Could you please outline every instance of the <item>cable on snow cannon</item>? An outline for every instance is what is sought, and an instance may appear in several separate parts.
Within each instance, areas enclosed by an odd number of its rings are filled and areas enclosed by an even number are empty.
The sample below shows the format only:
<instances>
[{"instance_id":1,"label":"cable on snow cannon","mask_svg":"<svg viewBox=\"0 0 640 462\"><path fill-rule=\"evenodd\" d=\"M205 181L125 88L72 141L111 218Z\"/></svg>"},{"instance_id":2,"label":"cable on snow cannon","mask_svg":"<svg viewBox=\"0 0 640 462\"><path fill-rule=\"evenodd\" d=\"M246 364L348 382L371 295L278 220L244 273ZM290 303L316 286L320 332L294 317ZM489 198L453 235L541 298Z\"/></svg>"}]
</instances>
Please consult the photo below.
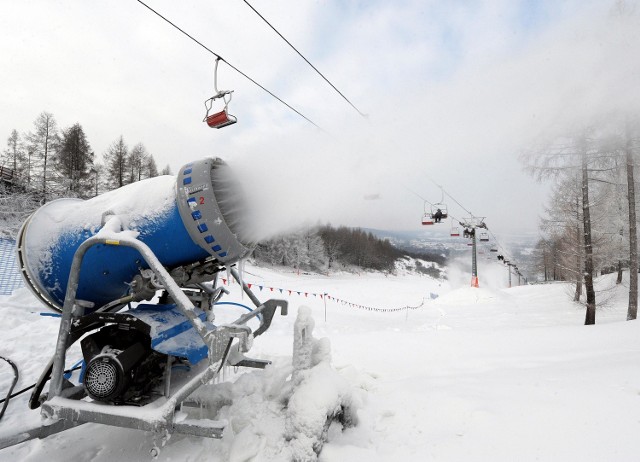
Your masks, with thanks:
<instances>
[{"instance_id":1,"label":"cable on snow cannon","mask_svg":"<svg viewBox=\"0 0 640 462\"><path fill-rule=\"evenodd\" d=\"M254 338L266 331L279 307L282 315L287 315L287 301L272 299L261 304L233 265L248 255L254 245L247 237L247 207L230 167L218 157L187 163L176 176L161 176L134 183L85 201L77 199L61 199L45 204L27 219L18 236L18 257L26 284L48 307L61 312L59 332L54 354L36 384L28 405L33 409L40 407L44 424L21 430L11 438L0 438L0 448L35 438L41 438L87 422L144 430L164 435L174 432L203 437L221 438L226 423L189 415L190 407L200 411L200 404L189 398L196 389L218 377L225 366L263 368L270 362L246 357ZM227 325L214 325L216 304L228 291L217 283L220 271L230 271L256 308ZM79 340L84 362L77 384L64 377L67 350ZM260 324L253 330L247 323L252 320ZM43 389L49 381L48 393Z\"/></svg>"}]
</instances>

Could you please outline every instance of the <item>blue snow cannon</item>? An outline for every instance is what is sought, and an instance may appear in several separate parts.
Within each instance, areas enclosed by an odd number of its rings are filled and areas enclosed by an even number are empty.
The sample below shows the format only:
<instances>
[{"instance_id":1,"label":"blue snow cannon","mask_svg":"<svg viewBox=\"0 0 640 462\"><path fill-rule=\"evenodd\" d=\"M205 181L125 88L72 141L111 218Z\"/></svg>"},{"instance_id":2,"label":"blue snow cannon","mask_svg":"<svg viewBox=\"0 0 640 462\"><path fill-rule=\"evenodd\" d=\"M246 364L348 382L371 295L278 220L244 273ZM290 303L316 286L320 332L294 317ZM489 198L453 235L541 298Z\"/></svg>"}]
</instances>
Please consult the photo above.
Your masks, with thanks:
<instances>
[{"instance_id":1,"label":"blue snow cannon","mask_svg":"<svg viewBox=\"0 0 640 462\"><path fill-rule=\"evenodd\" d=\"M161 176L140 181L87 200L65 198L47 203L30 216L21 229L18 239L18 259L27 287L49 307L58 311L62 310L74 254L83 242L100 231L111 217L117 217L121 225L149 247L164 266L170 269L212 260L221 266L230 265L247 256L253 245L246 236L246 207L238 186L227 164L219 158L209 158L186 164L176 176ZM131 248L99 244L89 249L83 259L76 299L84 301L88 312L130 294L134 278L146 265L139 252Z\"/></svg>"},{"instance_id":2,"label":"blue snow cannon","mask_svg":"<svg viewBox=\"0 0 640 462\"><path fill-rule=\"evenodd\" d=\"M61 312L60 327L53 357L35 385L29 403L32 409L41 407L44 418L58 423L21 433L20 441L67 429L84 422L90 422L151 431L161 434L174 432L214 438L221 437L224 427L223 422L199 419L175 418L175 409L197 405L190 397L199 387L214 380L226 366L264 368L270 361L245 357L255 338L265 332L278 308L286 316L288 302L274 299L261 303L233 266L250 253L252 246L247 206L238 183L227 164L218 157L187 163L176 176L162 176L141 181L87 200L61 199L45 204L28 218L19 232L18 258L26 284L46 306ZM225 269L231 274L256 307L229 324L216 325L214 308L227 289L217 286L218 274ZM76 342L80 343L83 357L79 383L71 384L65 374L67 351ZM259 322L257 329L248 324ZM46 382L50 390L43 394ZM94 407L89 401L102 403Z\"/></svg>"}]
</instances>

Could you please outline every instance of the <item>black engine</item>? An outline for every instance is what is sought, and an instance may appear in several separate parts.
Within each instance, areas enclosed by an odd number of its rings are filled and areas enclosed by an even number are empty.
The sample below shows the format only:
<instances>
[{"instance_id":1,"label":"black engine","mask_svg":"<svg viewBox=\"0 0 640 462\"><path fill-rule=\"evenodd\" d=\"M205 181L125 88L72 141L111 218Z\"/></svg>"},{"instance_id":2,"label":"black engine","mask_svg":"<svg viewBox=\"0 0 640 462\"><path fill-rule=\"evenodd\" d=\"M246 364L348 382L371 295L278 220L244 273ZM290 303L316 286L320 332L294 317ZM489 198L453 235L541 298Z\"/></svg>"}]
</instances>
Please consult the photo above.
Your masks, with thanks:
<instances>
[{"instance_id":1,"label":"black engine","mask_svg":"<svg viewBox=\"0 0 640 462\"><path fill-rule=\"evenodd\" d=\"M96 400L118 404L143 404L150 395L154 387L158 385L161 380L166 362L166 355L155 352L150 347L151 342L149 336L136 330L123 330L121 326L115 325L109 325L86 337L81 342L82 350L86 366L83 379L85 390L89 396Z\"/></svg>"}]
</instances>

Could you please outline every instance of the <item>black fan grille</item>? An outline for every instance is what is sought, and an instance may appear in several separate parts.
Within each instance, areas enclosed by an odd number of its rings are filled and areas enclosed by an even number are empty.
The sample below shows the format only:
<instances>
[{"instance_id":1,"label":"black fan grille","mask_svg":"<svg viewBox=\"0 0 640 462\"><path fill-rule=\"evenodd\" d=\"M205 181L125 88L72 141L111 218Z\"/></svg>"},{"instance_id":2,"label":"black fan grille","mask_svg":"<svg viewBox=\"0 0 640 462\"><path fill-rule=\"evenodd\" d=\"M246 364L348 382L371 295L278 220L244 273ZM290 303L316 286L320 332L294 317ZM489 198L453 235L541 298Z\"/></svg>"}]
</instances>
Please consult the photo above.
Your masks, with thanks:
<instances>
[{"instance_id":1,"label":"black fan grille","mask_svg":"<svg viewBox=\"0 0 640 462\"><path fill-rule=\"evenodd\" d=\"M111 395L116 389L118 382L118 372L116 366L112 363L108 361L94 361L89 366L85 375L84 384L89 394L97 398L105 398Z\"/></svg>"}]
</instances>

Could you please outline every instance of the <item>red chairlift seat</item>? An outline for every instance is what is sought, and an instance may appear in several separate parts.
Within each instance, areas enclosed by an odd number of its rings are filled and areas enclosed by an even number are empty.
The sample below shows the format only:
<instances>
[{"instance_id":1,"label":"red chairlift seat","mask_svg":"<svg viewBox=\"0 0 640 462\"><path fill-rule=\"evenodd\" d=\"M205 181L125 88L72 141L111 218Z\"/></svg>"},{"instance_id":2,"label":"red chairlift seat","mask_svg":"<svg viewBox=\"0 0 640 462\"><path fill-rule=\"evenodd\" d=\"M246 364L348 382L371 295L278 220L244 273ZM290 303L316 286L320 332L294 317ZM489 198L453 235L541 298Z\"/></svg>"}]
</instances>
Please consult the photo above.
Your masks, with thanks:
<instances>
[{"instance_id":1,"label":"red chairlift seat","mask_svg":"<svg viewBox=\"0 0 640 462\"><path fill-rule=\"evenodd\" d=\"M434 225L434 220L431 216L430 214L426 213L423 216L422 221L422 225Z\"/></svg>"},{"instance_id":2,"label":"red chairlift seat","mask_svg":"<svg viewBox=\"0 0 640 462\"><path fill-rule=\"evenodd\" d=\"M205 101L206 114L203 120L209 127L218 129L236 123L238 118L228 113L228 104L231 99L231 91L227 91L225 92L221 92ZM212 108L214 99L222 98L225 103L223 110L212 114L209 114ZM225 99L227 95L229 95L229 100Z\"/></svg>"},{"instance_id":3,"label":"red chairlift seat","mask_svg":"<svg viewBox=\"0 0 640 462\"><path fill-rule=\"evenodd\" d=\"M214 114L209 115L205 116L205 120L208 126L212 128L221 128L233 124L237 122L237 118L235 116L228 114L227 110L226 108L221 111Z\"/></svg>"},{"instance_id":4,"label":"red chairlift seat","mask_svg":"<svg viewBox=\"0 0 640 462\"><path fill-rule=\"evenodd\" d=\"M460 236L460 232L458 227L452 227L451 230L451 234L450 232L451 237L458 237Z\"/></svg>"}]
</instances>

